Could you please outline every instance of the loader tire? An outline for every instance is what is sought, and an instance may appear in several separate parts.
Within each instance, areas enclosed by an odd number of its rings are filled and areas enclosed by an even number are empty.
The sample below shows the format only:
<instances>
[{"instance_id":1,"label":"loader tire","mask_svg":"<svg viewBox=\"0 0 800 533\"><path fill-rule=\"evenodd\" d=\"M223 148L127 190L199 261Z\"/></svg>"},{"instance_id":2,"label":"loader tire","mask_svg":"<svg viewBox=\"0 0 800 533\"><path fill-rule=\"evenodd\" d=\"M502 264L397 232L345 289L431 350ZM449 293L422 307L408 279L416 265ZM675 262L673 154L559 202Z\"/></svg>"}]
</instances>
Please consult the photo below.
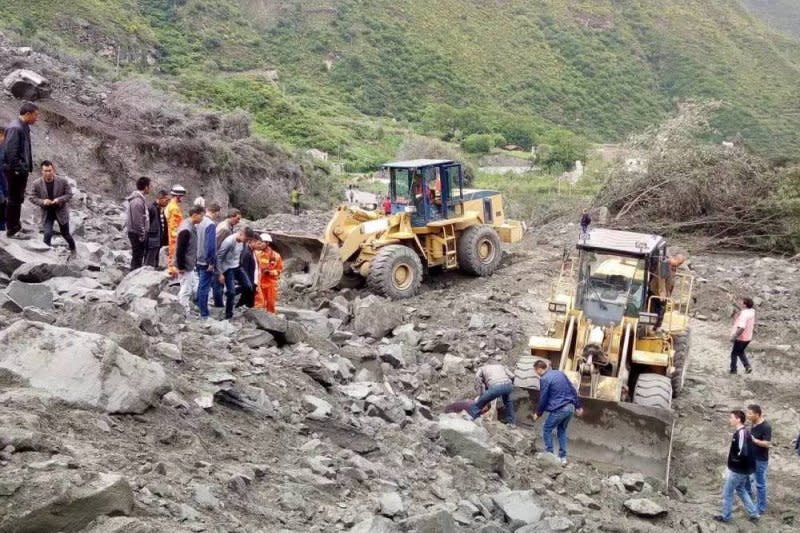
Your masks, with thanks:
<instances>
[{"instance_id":1,"label":"loader tire","mask_svg":"<svg viewBox=\"0 0 800 533\"><path fill-rule=\"evenodd\" d=\"M492 227L484 225L476 225L465 229L460 236L457 245L457 258L460 269L470 274L483 277L492 275L498 268L502 259L501 241L498 234Z\"/></svg>"},{"instance_id":2,"label":"loader tire","mask_svg":"<svg viewBox=\"0 0 800 533\"><path fill-rule=\"evenodd\" d=\"M673 363L676 370L671 377L673 398L677 398L680 394L684 386L689 364L689 356L691 344L691 332L688 328L679 334L672 334L674 353Z\"/></svg>"},{"instance_id":3,"label":"loader tire","mask_svg":"<svg viewBox=\"0 0 800 533\"><path fill-rule=\"evenodd\" d=\"M540 360L549 364L549 360L541 357L529 355L524 355L519 359L515 368L515 375L514 386L529 390L540 390L540 379L534 369L535 363Z\"/></svg>"},{"instance_id":4,"label":"loader tire","mask_svg":"<svg viewBox=\"0 0 800 533\"><path fill-rule=\"evenodd\" d=\"M636 383L633 400L633 403L648 407L656 407L669 410L671 408L672 392L672 386L670 378L663 375L651 373L644 373L639 375Z\"/></svg>"},{"instance_id":5,"label":"loader tire","mask_svg":"<svg viewBox=\"0 0 800 533\"><path fill-rule=\"evenodd\" d=\"M389 245L380 249L370 266L367 282L369 289L375 293L393 299L399 299L408 298L415 295L420 289L423 272L421 260L415 251L409 247L402 245Z\"/></svg>"}]
</instances>

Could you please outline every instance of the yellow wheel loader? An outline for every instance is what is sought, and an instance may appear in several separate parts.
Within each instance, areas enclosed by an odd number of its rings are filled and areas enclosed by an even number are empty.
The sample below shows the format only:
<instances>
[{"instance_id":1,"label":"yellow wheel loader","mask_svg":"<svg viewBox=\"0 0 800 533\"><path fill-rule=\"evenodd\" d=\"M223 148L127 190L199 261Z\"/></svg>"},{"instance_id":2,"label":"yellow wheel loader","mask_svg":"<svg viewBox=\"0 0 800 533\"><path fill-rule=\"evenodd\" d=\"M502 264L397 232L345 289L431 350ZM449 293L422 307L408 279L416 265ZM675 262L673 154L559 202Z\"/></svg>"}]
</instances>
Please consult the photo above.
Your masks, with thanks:
<instances>
[{"instance_id":1,"label":"yellow wheel loader","mask_svg":"<svg viewBox=\"0 0 800 533\"><path fill-rule=\"evenodd\" d=\"M315 263L314 286L321 289L357 285L365 281L371 291L393 299L409 298L419 291L424 272L437 267L445 270L460 269L477 276L490 276L498 267L502 257L501 242L512 243L522 239L525 228L522 223L505 218L502 196L494 191L464 189L462 165L450 160L413 160L388 163L382 166L389 183L389 213L382 206L373 211L346 205L340 206L329 223L321 240L293 235L277 235L278 251L290 257L305 254Z\"/></svg>"},{"instance_id":2,"label":"yellow wheel loader","mask_svg":"<svg viewBox=\"0 0 800 533\"><path fill-rule=\"evenodd\" d=\"M671 270L667 256L666 241L662 236L595 228L581 235L577 243L578 259L566 260L547 305L553 321L544 336L531 336L529 343L530 354L520 358L516 366L516 395L517 417L524 423L535 410L540 381L533 368L537 360L545 360L551 368L564 371L578 391L584 405L584 417L572 419L569 430L570 454L594 462L620 466L668 481L673 429L671 402L683 388L688 361L689 339L688 321L694 278L684 270Z\"/></svg>"}]
</instances>

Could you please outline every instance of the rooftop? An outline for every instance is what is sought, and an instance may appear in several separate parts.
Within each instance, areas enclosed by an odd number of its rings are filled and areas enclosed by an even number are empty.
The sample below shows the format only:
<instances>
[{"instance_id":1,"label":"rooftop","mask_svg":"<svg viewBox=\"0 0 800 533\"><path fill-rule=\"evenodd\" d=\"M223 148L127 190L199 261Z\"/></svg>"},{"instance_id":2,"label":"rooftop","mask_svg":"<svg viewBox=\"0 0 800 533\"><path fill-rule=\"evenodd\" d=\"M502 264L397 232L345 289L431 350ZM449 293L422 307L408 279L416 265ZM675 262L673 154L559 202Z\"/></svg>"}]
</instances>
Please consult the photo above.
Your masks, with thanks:
<instances>
[{"instance_id":1,"label":"rooftop","mask_svg":"<svg viewBox=\"0 0 800 533\"><path fill-rule=\"evenodd\" d=\"M382 166L385 168L402 168L407 169L451 164L455 162L451 160L420 159L415 160L399 161L386 163Z\"/></svg>"},{"instance_id":2,"label":"rooftop","mask_svg":"<svg viewBox=\"0 0 800 533\"><path fill-rule=\"evenodd\" d=\"M663 241L663 237L659 235L622 231L600 228L590 230L588 234L579 238L577 246L580 249L599 249L612 251L639 256L651 254Z\"/></svg>"}]
</instances>

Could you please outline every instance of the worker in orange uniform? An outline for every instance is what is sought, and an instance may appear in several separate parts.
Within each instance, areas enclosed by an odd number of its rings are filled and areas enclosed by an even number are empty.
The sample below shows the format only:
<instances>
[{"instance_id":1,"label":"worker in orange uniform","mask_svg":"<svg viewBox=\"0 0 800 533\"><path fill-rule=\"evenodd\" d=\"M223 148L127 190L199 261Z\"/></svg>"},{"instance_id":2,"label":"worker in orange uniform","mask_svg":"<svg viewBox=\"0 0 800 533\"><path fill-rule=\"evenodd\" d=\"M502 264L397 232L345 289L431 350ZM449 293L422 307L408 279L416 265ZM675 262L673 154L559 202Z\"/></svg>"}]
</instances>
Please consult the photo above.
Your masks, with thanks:
<instances>
[{"instance_id":1,"label":"worker in orange uniform","mask_svg":"<svg viewBox=\"0 0 800 533\"><path fill-rule=\"evenodd\" d=\"M258 308L263 308L270 313L275 313L278 294L278 285L280 276L283 269L283 264L281 256L271 247L272 239L269 234L265 233L260 235L262 242L256 252L256 258L258 262L258 267L260 275L259 282L259 289L257 292L255 306Z\"/></svg>"},{"instance_id":2,"label":"worker in orange uniform","mask_svg":"<svg viewBox=\"0 0 800 533\"><path fill-rule=\"evenodd\" d=\"M181 208L182 199L186 193L185 188L180 185L175 185L170 192L172 197L165 210L165 217L167 222L168 234L168 273L174 277L178 274L175 264L175 255L177 244L177 240L178 230L183 221L183 216Z\"/></svg>"}]
</instances>

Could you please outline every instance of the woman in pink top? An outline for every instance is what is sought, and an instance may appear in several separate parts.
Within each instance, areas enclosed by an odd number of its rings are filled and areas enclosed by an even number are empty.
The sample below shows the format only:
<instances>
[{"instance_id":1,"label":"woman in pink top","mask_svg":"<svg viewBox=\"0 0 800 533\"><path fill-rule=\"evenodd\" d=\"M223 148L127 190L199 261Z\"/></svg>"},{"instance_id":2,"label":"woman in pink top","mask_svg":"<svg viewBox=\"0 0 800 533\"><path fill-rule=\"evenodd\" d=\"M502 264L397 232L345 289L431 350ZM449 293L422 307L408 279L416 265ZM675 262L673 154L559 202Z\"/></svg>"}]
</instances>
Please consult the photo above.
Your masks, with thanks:
<instances>
[{"instance_id":1,"label":"woman in pink top","mask_svg":"<svg viewBox=\"0 0 800 533\"><path fill-rule=\"evenodd\" d=\"M733 345L731 353L730 374L737 374L737 361L740 359L745 369L745 373L749 374L753 371L745 353L746 348L752 339L755 319L755 312L753 308L754 304L752 298L746 297L741 300L740 306L740 310L734 321L731 334L731 341Z\"/></svg>"}]
</instances>

